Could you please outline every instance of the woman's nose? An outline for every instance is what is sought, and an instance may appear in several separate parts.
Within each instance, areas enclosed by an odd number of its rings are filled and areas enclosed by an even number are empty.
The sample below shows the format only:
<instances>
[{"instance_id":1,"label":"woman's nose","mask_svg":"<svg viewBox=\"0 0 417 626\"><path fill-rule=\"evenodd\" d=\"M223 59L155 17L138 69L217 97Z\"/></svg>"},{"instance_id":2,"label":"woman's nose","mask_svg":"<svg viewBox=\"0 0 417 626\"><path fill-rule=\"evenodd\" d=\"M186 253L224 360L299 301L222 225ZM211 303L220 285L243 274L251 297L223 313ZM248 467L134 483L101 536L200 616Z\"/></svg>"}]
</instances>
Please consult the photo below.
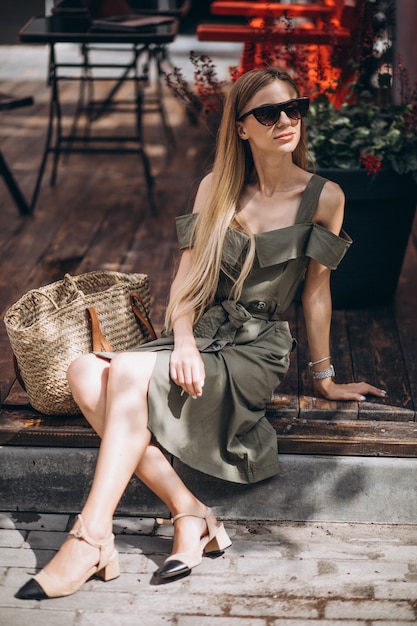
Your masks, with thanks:
<instances>
[{"instance_id":1,"label":"woman's nose","mask_svg":"<svg viewBox=\"0 0 417 626\"><path fill-rule=\"evenodd\" d=\"M286 125L291 125L291 120L285 112L286 111L282 111L281 110L280 115L276 123L276 124L281 125L288 126Z\"/></svg>"}]
</instances>

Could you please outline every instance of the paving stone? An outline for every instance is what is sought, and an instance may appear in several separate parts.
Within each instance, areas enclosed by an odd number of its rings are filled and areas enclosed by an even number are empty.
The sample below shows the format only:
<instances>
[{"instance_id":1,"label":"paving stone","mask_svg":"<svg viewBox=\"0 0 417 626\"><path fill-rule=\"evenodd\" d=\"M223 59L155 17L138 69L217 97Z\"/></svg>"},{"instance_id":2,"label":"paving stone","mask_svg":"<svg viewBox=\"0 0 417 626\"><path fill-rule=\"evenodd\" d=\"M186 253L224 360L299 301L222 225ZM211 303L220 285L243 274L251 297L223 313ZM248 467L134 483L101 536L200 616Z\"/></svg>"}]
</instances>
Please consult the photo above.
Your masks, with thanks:
<instances>
[{"instance_id":1,"label":"paving stone","mask_svg":"<svg viewBox=\"0 0 417 626\"><path fill-rule=\"evenodd\" d=\"M26 547L35 550L49 549L58 550L67 538L67 532L47 531L49 532L34 530L29 532L27 538L26 543Z\"/></svg>"},{"instance_id":2,"label":"paving stone","mask_svg":"<svg viewBox=\"0 0 417 626\"><path fill-rule=\"evenodd\" d=\"M105 612L105 625L103 619L103 626L139 626L140 623L137 615L133 614L131 615L123 614L122 622L120 614L116 612L113 613ZM174 617L148 615L145 620L141 622L141 626L178 626L180 622ZM81 611L77 621L77 626L97 626L101 623L100 616L95 612L87 612ZM194 622L196 626L197 626L201 623L199 620Z\"/></svg>"},{"instance_id":3,"label":"paving stone","mask_svg":"<svg viewBox=\"0 0 417 626\"><path fill-rule=\"evenodd\" d=\"M329 601L325 608L325 619L331 619L335 618L340 619L344 618L351 619L355 618L365 620L380 620L388 617L388 612L398 620L412 620L415 616L412 607L409 603L399 601L390 603L379 600L367 601L358 601L354 602L348 601Z\"/></svg>"},{"instance_id":4,"label":"paving stone","mask_svg":"<svg viewBox=\"0 0 417 626\"><path fill-rule=\"evenodd\" d=\"M152 571L152 567L156 569L155 563L150 560L147 556L141 554L120 553L119 551L119 558L120 568L123 573L128 573L137 574Z\"/></svg>"},{"instance_id":5,"label":"paving stone","mask_svg":"<svg viewBox=\"0 0 417 626\"><path fill-rule=\"evenodd\" d=\"M22 568L35 568L37 564L37 559L33 551L25 548L1 548L1 562L3 566Z\"/></svg>"},{"instance_id":6,"label":"paving stone","mask_svg":"<svg viewBox=\"0 0 417 626\"><path fill-rule=\"evenodd\" d=\"M266 621L262 619L251 617L212 617L214 616L207 617L199 615L189 615L187 616L180 616L178 620L174 623L180 626L266 626Z\"/></svg>"},{"instance_id":7,"label":"paving stone","mask_svg":"<svg viewBox=\"0 0 417 626\"><path fill-rule=\"evenodd\" d=\"M325 622L321 617L317 620L300 620L286 619L278 618L271 622L271 626L318 626L328 624L328 626L370 626L368 622L356 620L338 620L329 622Z\"/></svg>"},{"instance_id":8,"label":"paving stone","mask_svg":"<svg viewBox=\"0 0 417 626\"><path fill-rule=\"evenodd\" d=\"M39 527L40 520L32 520L25 543L26 530L16 530L10 524L0 532L0 624L7 614L7 625L86 626L127 626L140 624L144 626L345 626L407 626L415 621L414 605L416 596L417 568L415 554L417 527L336 523L309 524L248 522L228 522L228 529L233 537L233 546L217 559L203 558L201 565L185 579L159 585L153 574L169 553L172 545L172 532L154 536L153 520L146 518L119 518L115 520L116 539L122 575L113 581L90 580L76 595L42 602L25 602L14 598L14 593L35 571L49 560L66 536L66 524L71 523L71 516L65 514L61 523L56 518L51 531ZM19 539L20 547L1 547L1 541L9 532L13 543ZM44 518L42 523L49 524L50 520Z\"/></svg>"},{"instance_id":9,"label":"paving stone","mask_svg":"<svg viewBox=\"0 0 417 626\"><path fill-rule=\"evenodd\" d=\"M417 594L416 583L414 580L409 582L390 582L384 581L380 584L379 584L375 590L375 599L401 600L403 599L412 600L416 600Z\"/></svg>"},{"instance_id":10,"label":"paving stone","mask_svg":"<svg viewBox=\"0 0 417 626\"><path fill-rule=\"evenodd\" d=\"M25 541L25 537L26 533L24 531L23 533L17 530L11 529L0 529L0 547L11 548L18 548L22 546Z\"/></svg>"},{"instance_id":11,"label":"paving stone","mask_svg":"<svg viewBox=\"0 0 417 626\"><path fill-rule=\"evenodd\" d=\"M4 513L0 513L0 528L11 528L19 530L34 530L36 529L46 531L65 531L67 527L68 521L70 516L63 514L58 515L52 514L43 514L32 512L6 512Z\"/></svg>"},{"instance_id":12,"label":"paving stone","mask_svg":"<svg viewBox=\"0 0 417 626\"><path fill-rule=\"evenodd\" d=\"M279 580L295 580L299 578L305 580L309 580L318 574L317 562L313 560L291 560L275 558L271 558L270 552L267 558L252 558L245 555L238 559L237 566L237 572L242 575L246 575L250 574L264 576L273 575L274 579Z\"/></svg>"},{"instance_id":13,"label":"paving stone","mask_svg":"<svg viewBox=\"0 0 417 626\"><path fill-rule=\"evenodd\" d=\"M64 613L60 611L52 611L48 613L34 609L22 609L18 612L9 608L1 608L1 624L5 626L58 626L73 626L78 625L78 620L76 623L76 618L77 612L75 611Z\"/></svg>"},{"instance_id":14,"label":"paving stone","mask_svg":"<svg viewBox=\"0 0 417 626\"><path fill-rule=\"evenodd\" d=\"M319 616L318 608L315 600L306 600L302 599L294 600L293 598L284 600L280 599L276 596L267 596L263 595L258 597L254 596L242 596L233 602L230 608L230 614L234 616L244 616L249 615L263 617L285 617L303 619L317 619ZM266 587L265 592L269 591Z\"/></svg>"},{"instance_id":15,"label":"paving stone","mask_svg":"<svg viewBox=\"0 0 417 626\"><path fill-rule=\"evenodd\" d=\"M149 535L153 533L156 525L155 522L155 518L151 517L147 518L133 518L115 518L113 522L113 531L116 535L123 534L129 534Z\"/></svg>"}]
</instances>

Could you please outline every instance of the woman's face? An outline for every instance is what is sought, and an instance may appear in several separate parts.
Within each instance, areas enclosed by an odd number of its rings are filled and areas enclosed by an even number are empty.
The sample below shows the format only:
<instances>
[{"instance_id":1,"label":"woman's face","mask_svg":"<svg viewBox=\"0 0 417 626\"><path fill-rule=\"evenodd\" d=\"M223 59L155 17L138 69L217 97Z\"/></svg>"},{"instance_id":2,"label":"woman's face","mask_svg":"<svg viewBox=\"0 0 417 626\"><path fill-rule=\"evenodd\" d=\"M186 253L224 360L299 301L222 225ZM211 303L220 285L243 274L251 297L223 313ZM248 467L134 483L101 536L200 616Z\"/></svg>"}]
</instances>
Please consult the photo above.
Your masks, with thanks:
<instances>
[{"instance_id":1,"label":"woman's face","mask_svg":"<svg viewBox=\"0 0 417 626\"><path fill-rule=\"evenodd\" d=\"M271 125L263 125L252 113L237 123L237 130L241 140L248 140L253 151L259 150L263 152L282 154L293 153L300 139L301 125L301 119L295 120L288 116L285 111L281 111L278 120ZM286 102L297 97L291 85L284 81L277 79L261 89L254 95L245 107L241 116L255 108L267 105L273 105Z\"/></svg>"}]
</instances>

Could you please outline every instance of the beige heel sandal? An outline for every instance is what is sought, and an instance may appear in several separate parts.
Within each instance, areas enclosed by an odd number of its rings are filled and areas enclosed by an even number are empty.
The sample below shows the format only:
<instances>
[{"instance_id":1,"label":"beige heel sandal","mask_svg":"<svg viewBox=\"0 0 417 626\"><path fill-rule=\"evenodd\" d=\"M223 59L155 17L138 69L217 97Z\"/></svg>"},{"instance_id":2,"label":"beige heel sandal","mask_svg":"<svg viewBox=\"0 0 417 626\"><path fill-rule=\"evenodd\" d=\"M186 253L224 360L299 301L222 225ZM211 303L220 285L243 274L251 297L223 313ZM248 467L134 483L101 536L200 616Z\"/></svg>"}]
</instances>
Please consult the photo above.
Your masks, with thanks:
<instances>
[{"instance_id":1,"label":"beige heel sandal","mask_svg":"<svg viewBox=\"0 0 417 626\"><path fill-rule=\"evenodd\" d=\"M80 589L85 583L89 579L94 575L100 576L104 581L108 581L118 577L120 572L119 567L118 554L114 547L111 551L111 545L114 541L114 535L112 534L102 543L96 542L89 537L85 530L83 521L81 515L77 515L80 523L80 527L69 532L69 538L73 538L84 541L91 546L99 550L99 558L98 565L92 567L81 580L73 582L64 582L42 570L35 576L28 581L15 595L16 598L38 600L71 595Z\"/></svg>"},{"instance_id":2,"label":"beige heel sandal","mask_svg":"<svg viewBox=\"0 0 417 626\"><path fill-rule=\"evenodd\" d=\"M194 552L185 552L173 554L169 556L155 574L158 578L165 579L183 577L189 574L193 568L201 564L204 555L213 557L222 554L224 550L231 546L232 543L224 527L223 523L217 524L213 522L213 515L210 509L206 508L205 514L193 513L180 513L172 518L173 525L180 518L188 516L196 517L205 520L207 527L207 534L202 537L200 541L199 549Z\"/></svg>"}]
</instances>

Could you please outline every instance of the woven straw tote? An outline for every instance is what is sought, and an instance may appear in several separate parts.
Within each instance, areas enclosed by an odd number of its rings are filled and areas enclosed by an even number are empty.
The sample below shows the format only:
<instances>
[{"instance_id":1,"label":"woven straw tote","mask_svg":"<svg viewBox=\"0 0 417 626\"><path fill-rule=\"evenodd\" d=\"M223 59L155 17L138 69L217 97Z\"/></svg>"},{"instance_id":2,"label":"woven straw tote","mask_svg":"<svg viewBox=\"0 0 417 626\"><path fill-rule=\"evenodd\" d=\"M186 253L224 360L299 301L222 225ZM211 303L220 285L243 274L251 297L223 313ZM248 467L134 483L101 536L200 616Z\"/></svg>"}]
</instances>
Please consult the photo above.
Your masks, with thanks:
<instances>
[{"instance_id":1,"label":"woven straw tote","mask_svg":"<svg viewBox=\"0 0 417 626\"><path fill-rule=\"evenodd\" d=\"M92 331L98 317L100 338L104 336L101 349L108 351L108 343L112 351L126 351L156 338L149 320L150 304L149 277L143 273L125 274L113 271L95 271L75 276L66 275L63 279L40 288L29 291L7 310L4 321L20 375L33 407L43 413L53 415L79 414L80 410L74 401L67 383L66 374L69 364L78 356L92 351ZM138 309L138 299L144 316L144 323L139 323L133 309Z\"/></svg>"}]
</instances>

